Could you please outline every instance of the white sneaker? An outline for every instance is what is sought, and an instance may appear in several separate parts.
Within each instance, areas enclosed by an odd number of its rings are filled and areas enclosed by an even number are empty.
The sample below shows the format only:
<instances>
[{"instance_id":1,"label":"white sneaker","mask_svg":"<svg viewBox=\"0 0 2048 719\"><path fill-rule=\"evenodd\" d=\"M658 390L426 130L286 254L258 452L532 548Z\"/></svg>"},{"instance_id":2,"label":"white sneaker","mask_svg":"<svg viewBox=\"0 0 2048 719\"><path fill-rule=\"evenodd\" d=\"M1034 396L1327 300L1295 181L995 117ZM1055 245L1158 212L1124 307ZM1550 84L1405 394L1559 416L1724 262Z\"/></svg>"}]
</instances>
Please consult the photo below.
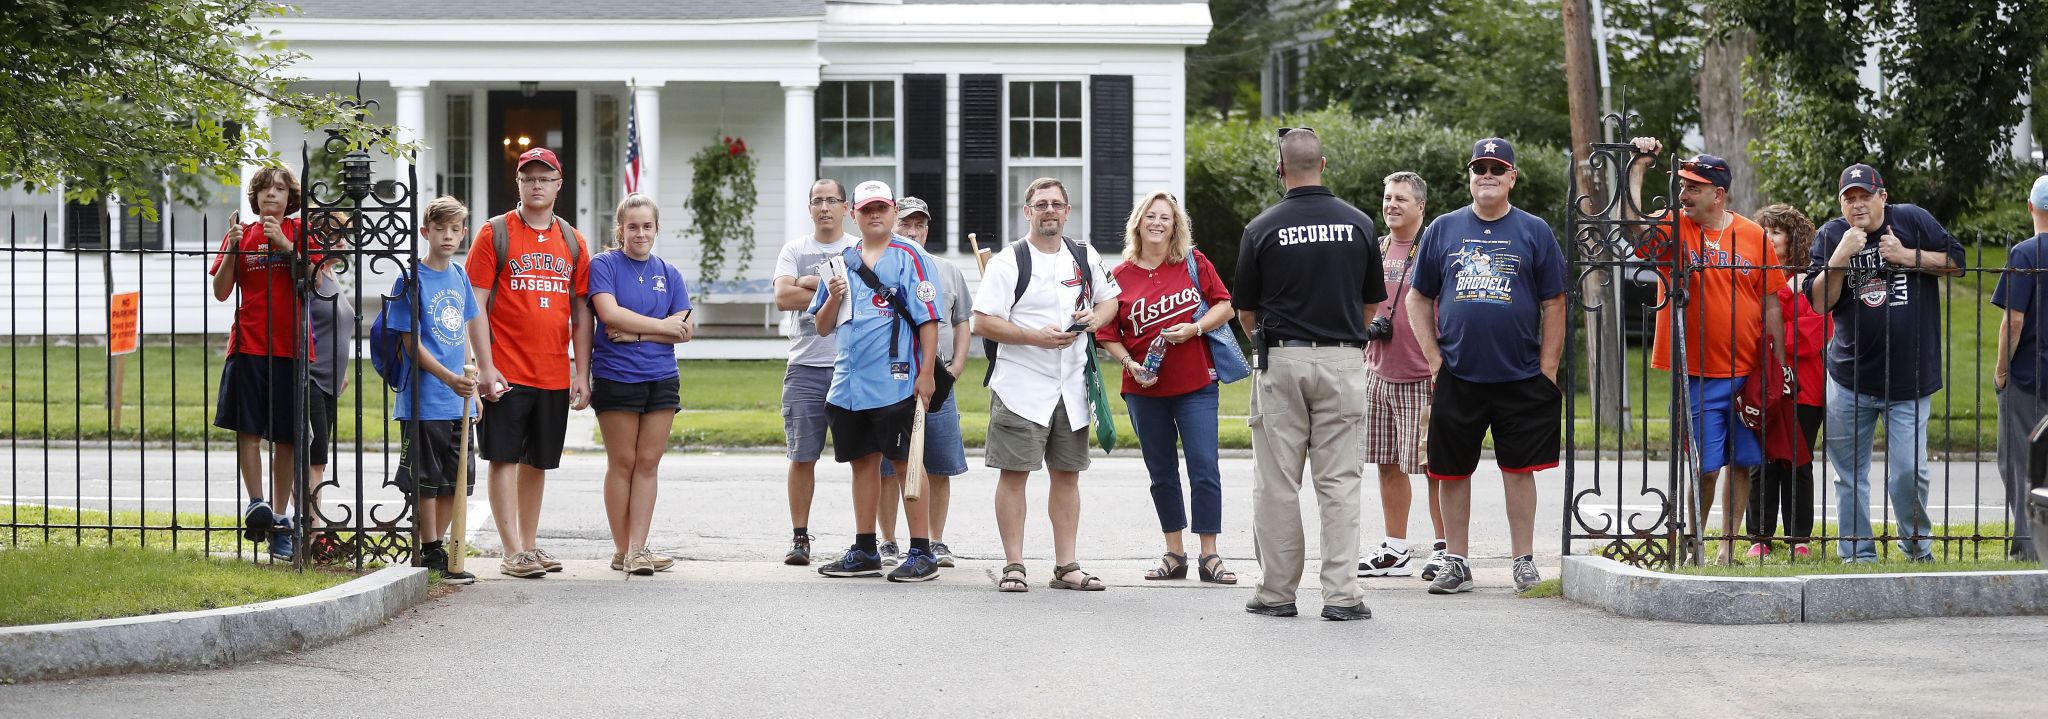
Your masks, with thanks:
<instances>
[{"instance_id":1,"label":"white sneaker","mask_svg":"<svg viewBox=\"0 0 2048 719\"><path fill-rule=\"evenodd\" d=\"M1433 581L1445 565L1447 551L1445 543L1437 542L1422 570L1420 577L1423 581Z\"/></svg>"},{"instance_id":2,"label":"white sneaker","mask_svg":"<svg viewBox=\"0 0 2048 719\"><path fill-rule=\"evenodd\" d=\"M1414 571L1410 557L1404 553L1397 553L1384 543L1375 548L1371 555L1359 563L1358 577L1403 576L1411 576Z\"/></svg>"}]
</instances>

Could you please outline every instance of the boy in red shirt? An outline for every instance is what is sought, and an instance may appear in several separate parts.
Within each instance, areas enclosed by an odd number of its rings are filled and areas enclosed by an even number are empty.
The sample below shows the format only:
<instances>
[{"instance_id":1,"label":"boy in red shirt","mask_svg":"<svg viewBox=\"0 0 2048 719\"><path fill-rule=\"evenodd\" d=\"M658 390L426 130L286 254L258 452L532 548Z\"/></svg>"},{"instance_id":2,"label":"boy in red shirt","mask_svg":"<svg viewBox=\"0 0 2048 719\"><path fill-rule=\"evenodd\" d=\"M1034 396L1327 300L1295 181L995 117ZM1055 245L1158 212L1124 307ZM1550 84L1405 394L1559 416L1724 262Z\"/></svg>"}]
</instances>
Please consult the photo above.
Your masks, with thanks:
<instances>
[{"instance_id":1,"label":"boy in red shirt","mask_svg":"<svg viewBox=\"0 0 2048 719\"><path fill-rule=\"evenodd\" d=\"M535 544L546 471L558 466L565 440L567 412L588 406L593 314L583 298L587 290L589 250L582 235L553 212L563 180L562 165L553 151L536 147L520 155L515 166L521 207L482 224L464 267L484 309L481 322L472 323L470 343L479 369L479 391L485 400L479 423L479 455L489 463L490 502L504 551L501 574L534 579L562 569L559 560Z\"/></svg>"},{"instance_id":2,"label":"boy in red shirt","mask_svg":"<svg viewBox=\"0 0 2048 719\"><path fill-rule=\"evenodd\" d=\"M299 184L288 169L268 166L252 176L247 193L249 204L259 215L258 220L229 230L210 270L216 301L226 301L239 290L240 297L223 368L214 425L237 433L237 465L250 500L243 513L246 539L253 542L268 541L271 556L290 561L294 552L286 510L292 500L295 448L305 420L293 358L297 338L305 338L309 362L312 344L305 308L298 303L294 278L294 244L301 238L299 212ZM271 441L271 501L266 501L262 481L261 441Z\"/></svg>"}]
</instances>

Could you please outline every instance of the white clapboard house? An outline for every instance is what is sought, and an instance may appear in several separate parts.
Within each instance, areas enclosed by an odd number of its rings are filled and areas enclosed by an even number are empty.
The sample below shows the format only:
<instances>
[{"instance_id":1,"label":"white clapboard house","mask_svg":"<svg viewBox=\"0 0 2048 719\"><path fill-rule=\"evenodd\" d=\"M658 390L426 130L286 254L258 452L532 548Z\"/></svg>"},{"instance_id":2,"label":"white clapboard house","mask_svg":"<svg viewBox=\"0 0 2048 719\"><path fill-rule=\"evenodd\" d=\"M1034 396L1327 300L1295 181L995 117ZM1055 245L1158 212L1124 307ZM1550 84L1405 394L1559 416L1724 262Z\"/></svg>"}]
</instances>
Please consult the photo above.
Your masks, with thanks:
<instances>
[{"instance_id":1,"label":"white clapboard house","mask_svg":"<svg viewBox=\"0 0 2048 719\"><path fill-rule=\"evenodd\" d=\"M804 213L809 184L820 175L853 183L876 177L932 203L936 249L973 272L965 242L971 232L987 245L1020 235L1020 188L1036 176L1060 177L1074 194L1070 233L1113 250L1135 197L1159 188L1181 194L1183 184L1185 49L1204 42L1211 26L1207 3L1172 0L1069 2L1036 0L294 0L298 11L260 26L306 57L290 69L308 90L352 92L377 101L385 119L428 148L416 160L423 198L454 194L480 215L514 207L511 159L532 144L558 150L569 172L561 197L563 214L588 235L609 237L609 212L620 196L628 112L637 111L643 166L641 187L661 201L664 231L659 250L695 281L698 249L684 235L691 154L725 136L741 137L759 160L754 235L743 282L719 288L703 317L709 323L774 325L768 290L778 246L811 226ZM180 207L155 224L125 215L118 206L65 206L52 195L0 194L0 211L16 218L7 243L19 247L203 248L202 217L217 229L239 202L238 188L224 188L212 207ZM7 252L0 320L13 335L104 333L106 282L98 254ZM223 332L232 309L210 299L200 259L123 255L114 262L114 290L142 290L145 334ZM272 120L274 144L296 170L304 129ZM379 157L377 178L403 177L403 160ZM389 288L373 277L362 280L366 292ZM98 220L114 214L110 233Z\"/></svg>"}]
</instances>

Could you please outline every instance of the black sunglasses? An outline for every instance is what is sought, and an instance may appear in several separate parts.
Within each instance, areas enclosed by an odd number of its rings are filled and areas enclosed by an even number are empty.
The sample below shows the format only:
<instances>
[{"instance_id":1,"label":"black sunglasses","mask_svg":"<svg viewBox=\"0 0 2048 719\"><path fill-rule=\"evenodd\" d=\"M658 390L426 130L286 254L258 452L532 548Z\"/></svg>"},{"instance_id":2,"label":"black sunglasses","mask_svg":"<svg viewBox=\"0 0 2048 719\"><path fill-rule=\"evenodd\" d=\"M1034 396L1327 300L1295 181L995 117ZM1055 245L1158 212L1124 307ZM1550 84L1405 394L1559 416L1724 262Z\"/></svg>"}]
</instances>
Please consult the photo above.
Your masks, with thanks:
<instances>
[{"instance_id":1,"label":"black sunglasses","mask_svg":"<svg viewBox=\"0 0 2048 719\"><path fill-rule=\"evenodd\" d=\"M1503 163L1495 162L1480 162L1469 166L1470 171L1476 175L1483 175L1500 176L1506 174L1512 169Z\"/></svg>"},{"instance_id":2,"label":"black sunglasses","mask_svg":"<svg viewBox=\"0 0 2048 719\"><path fill-rule=\"evenodd\" d=\"M1300 130L1315 134L1314 128L1305 127L1283 127L1277 128L1277 137L1283 138L1291 132L1296 130Z\"/></svg>"}]
</instances>

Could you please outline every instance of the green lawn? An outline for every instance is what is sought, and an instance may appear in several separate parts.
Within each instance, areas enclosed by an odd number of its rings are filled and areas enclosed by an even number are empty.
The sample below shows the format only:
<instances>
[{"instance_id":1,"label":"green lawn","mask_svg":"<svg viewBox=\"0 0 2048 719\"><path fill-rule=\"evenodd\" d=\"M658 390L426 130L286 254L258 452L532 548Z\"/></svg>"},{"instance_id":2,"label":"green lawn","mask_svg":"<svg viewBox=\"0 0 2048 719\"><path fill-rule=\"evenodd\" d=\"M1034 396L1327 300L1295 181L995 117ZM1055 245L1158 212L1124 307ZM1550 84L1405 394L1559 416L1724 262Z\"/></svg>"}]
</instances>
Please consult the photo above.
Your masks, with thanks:
<instances>
[{"instance_id":1,"label":"green lawn","mask_svg":"<svg viewBox=\"0 0 2048 719\"><path fill-rule=\"evenodd\" d=\"M1753 543L1739 538L1733 544L1735 555L1741 563L1731 566L1711 563L1722 535L1718 530L1707 531L1705 541L1710 563L1700 566L1683 564L1672 572L1707 576L1795 576L1805 574L2013 570L2042 568L2040 564L2006 561L2006 537L2012 532L2005 522L1961 522L1940 525L1938 516L1932 533L1934 563L1912 563L1890 542L1879 549L1879 561L1874 563L1843 564L1834 540L1809 543L1810 556L1795 560L1785 542L1774 542L1771 552L1760 561L1746 555ZM1821 521L1814 530L1818 536L1833 536L1838 531L1834 522ZM1878 535L1893 534L1896 528L1891 521L1877 521L1873 528ZM1599 544L1588 551L1599 551Z\"/></svg>"},{"instance_id":2,"label":"green lawn","mask_svg":"<svg viewBox=\"0 0 2048 719\"><path fill-rule=\"evenodd\" d=\"M116 511L111 516L104 510L83 510L27 504L0 505L0 522L28 526L0 529L0 546L11 545L19 547L60 546L139 548L229 554L255 545L242 541L239 534L242 527L240 517L181 512L174 515L167 511ZM96 525L123 527L127 529L77 529Z\"/></svg>"},{"instance_id":3,"label":"green lawn","mask_svg":"<svg viewBox=\"0 0 2048 719\"><path fill-rule=\"evenodd\" d=\"M297 596L325 589L348 581L354 575L327 571L293 572L286 567L207 557L193 552L122 546L67 546L54 544L0 549L0 627L101 619L219 608Z\"/></svg>"}]
</instances>

